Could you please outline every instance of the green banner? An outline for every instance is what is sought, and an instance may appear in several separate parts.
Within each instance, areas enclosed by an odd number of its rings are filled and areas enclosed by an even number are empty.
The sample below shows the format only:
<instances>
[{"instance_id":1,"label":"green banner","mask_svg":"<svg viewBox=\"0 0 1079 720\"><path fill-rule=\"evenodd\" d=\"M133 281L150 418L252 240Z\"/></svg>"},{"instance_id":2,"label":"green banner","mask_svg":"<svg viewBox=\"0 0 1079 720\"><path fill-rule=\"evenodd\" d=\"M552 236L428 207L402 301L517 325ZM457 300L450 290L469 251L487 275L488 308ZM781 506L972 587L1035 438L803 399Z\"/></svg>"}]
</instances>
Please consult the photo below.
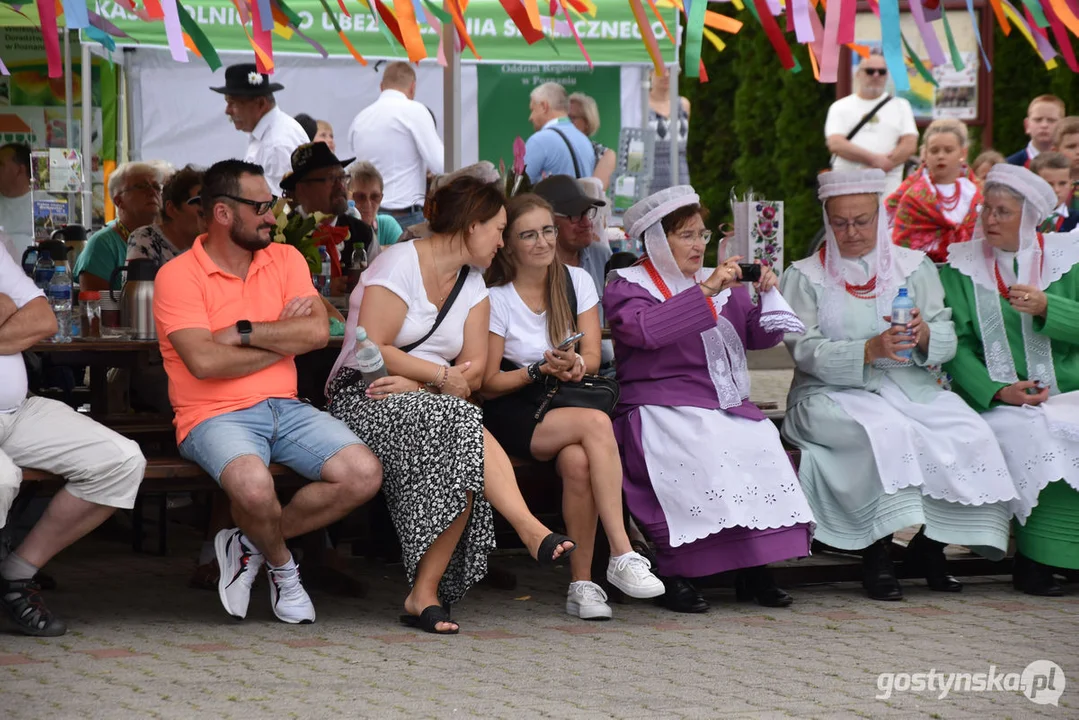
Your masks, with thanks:
<instances>
[{"instance_id":1,"label":"green banner","mask_svg":"<svg viewBox=\"0 0 1079 720\"><path fill-rule=\"evenodd\" d=\"M477 67L479 134L479 159L491 161L497 166L502 159L509 168L513 160L512 147L516 137L527 139L534 131L529 119L530 94L534 88L546 82L555 82L563 85L568 93L583 93L596 99L600 117L600 129L592 139L612 149L616 148L621 124L620 67L597 67L591 70L585 65L482 64Z\"/></svg>"},{"instance_id":2,"label":"green banner","mask_svg":"<svg viewBox=\"0 0 1079 720\"><path fill-rule=\"evenodd\" d=\"M552 33L547 15L543 20L550 42L542 41L528 45L498 0L471 0L465 13L467 28L482 61L505 62L582 63L584 58L563 17L559 12ZM651 63L628 2L608 0L598 4L596 17L574 18L574 26L593 62L603 64ZM252 51L239 14L230 0L200 0L182 3L218 51ZM390 43L380 30L376 16L357 1L346 3L353 15L345 15L335 3L329 3L343 32L363 56L373 58L406 57L405 49L395 42ZM132 38L117 38L117 44L153 46L168 46L163 22L144 22L111 0L96 0L96 11ZM300 31L334 56L349 56L334 28L333 21L319 0L290 0L285 4L301 17ZM274 52L316 54L316 48L297 34L288 39L273 33ZM430 59L437 57L439 36L417 8L422 37ZM666 63L675 62L675 46L665 37L661 24L653 17L653 27ZM676 24L676 11L673 7L662 11L669 27ZM467 47L461 57L467 61L475 60Z\"/></svg>"}]
</instances>

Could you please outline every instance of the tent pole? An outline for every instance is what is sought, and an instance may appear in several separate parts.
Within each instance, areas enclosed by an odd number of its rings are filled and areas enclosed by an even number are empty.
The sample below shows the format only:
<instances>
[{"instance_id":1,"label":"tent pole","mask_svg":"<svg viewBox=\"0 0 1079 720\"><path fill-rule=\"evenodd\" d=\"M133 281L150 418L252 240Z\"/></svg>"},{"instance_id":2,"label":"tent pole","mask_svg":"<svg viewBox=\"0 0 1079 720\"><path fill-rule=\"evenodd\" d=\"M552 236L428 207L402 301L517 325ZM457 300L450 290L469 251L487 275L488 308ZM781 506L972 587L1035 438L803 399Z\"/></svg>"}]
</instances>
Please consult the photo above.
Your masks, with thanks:
<instances>
[{"instance_id":1,"label":"tent pole","mask_svg":"<svg viewBox=\"0 0 1079 720\"><path fill-rule=\"evenodd\" d=\"M461 118L462 114L461 95L461 56L456 50L456 30L452 22L444 22L442 26L442 40L447 62L444 71L443 91L444 95L443 130L444 154L444 171L448 173L460 168L462 161L461 138Z\"/></svg>"},{"instance_id":2,"label":"tent pole","mask_svg":"<svg viewBox=\"0 0 1079 720\"><path fill-rule=\"evenodd\" d=\"M71 31L65 27L63 31L64 47L64 77L65 99L65 148L75 148L74 138L73 109L74 100L73 95L73 78L71 38ZM68 220L72 222L76 203L76 197L75 193L68 193Z\"/></svg>"},{"instance_id":3,"label":"tent pole","mask_svg":"<svg viewBox=\"0 0 1079 720\"><path fill-rule=\"evenodd\" d=\"M81 135L83 182L82 205L82 224L89 231L93 223L93 117L92 94L92 60L89 44L81 44L81 86L82 96L81 103L82 113L81 117L82 125Z\"/></svg>"},{"instance_id":4,"label":"tent pole","mask_svg":"<svg viewBox=\"0 0 1079 720\"><path fill-rule=\"evenodd\" d=\"M678 185L685 180L679 177L679 154L680 116L681 106L678 82L679 76L679 54L681 34L681 27L680 23L676 26L675 39L675 61L670 67L670 74L669 93L670 103L668 119L668 125L670 176L670 183L672 187Z\"/></svg>"}]
</instances>

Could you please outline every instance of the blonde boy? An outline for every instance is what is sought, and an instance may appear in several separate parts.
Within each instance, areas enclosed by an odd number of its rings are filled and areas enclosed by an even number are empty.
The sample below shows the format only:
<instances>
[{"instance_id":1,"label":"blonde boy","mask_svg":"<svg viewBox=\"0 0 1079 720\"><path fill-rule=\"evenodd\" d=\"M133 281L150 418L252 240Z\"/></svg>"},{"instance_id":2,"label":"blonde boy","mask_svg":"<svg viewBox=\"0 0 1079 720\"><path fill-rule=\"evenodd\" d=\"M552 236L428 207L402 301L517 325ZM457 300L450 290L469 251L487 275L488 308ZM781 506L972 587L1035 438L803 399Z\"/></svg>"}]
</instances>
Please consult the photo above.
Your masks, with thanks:
<instances>
[{"instance_id":1,"label":"blonde boy","mask_svg":"<svg viewBox=\"0 0 1079 720\"><path fill-rule=\"evenodd\" d=\"M1033 99L1028 107L1028 112L1024 122L1024 130L1031 139L1025 148L1007 158L1008 163L1029 168L1032 160L1040 153L1048 151L1052 148L1055 127L1065 115L1065 105L1061 99L1052 95L1042 95Z\"/></svg>"}]
</instances>

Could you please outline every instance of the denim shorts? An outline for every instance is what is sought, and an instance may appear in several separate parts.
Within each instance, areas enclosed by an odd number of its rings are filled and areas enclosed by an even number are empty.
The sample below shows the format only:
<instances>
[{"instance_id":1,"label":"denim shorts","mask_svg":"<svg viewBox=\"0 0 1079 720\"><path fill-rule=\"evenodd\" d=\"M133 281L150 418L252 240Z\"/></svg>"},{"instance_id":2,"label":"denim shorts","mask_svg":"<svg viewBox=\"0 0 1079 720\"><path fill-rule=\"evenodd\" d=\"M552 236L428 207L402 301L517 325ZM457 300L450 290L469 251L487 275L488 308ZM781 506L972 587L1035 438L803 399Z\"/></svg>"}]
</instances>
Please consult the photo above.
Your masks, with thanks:
<instances>
[{"instance_id":1,"label":"denim shorts","mask_svg":"<svg viewBox=\"0 0 1079 720\"><path fill-rule=\"evenodd\" d=\"M310 405L294 399L271 398L246 409L231 412L205 420L192 429L179 447L181 456L198 464L220 484L223 471L233 460L246 455L258 456L265 464L279 463L310 480L319 480L325 462L347 446L364 444L344 423Z\"/></svg>"}]
</instances>

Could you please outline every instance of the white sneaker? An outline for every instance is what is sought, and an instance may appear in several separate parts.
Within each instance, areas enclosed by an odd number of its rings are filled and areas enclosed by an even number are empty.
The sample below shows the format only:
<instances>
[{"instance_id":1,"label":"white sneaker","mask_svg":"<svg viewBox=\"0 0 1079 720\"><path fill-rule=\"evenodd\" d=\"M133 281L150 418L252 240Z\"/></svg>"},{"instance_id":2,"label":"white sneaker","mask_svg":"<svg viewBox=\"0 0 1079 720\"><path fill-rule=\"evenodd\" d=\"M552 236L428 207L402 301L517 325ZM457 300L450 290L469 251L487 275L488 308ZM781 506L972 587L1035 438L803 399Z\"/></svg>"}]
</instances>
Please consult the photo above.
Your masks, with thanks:
<instances>
[{"instance_id":1,"label":"white sneaker","mask_svg":"<svg viewBox=\"0 0 1079 720\"><path fill-rule=\"evenodd\" d=\"M220 530L215 538L214 545L220 574L218 583L219 595L221 602L228 614L238 619L244 619L247 613L251 590L264 560L262 554L255 548L242 541L243 533L237 528Z\"/></svg>"},{"instance_id":2,"label":"white sneaker","mask_svg":"<svg viewBox=\"0 0 1079 720\"><path fill-rule=\"evenodd\" d=\"M316 614L312 601L301 584L298 568L293 562L293 567L286 569L275 569L268 566L267 573L270 583L270 593L272 609L279 620L292 624L309 624L315 622Z\"/></svg>"},{"instance_id":3,"label":"white sneaker","mask_svg":"<svg viewBox=\"0 0 1079 720\"><path fill-rule=\"evenodd\" d=\"M611 557L606 574L607 581L632 598L653 598L664 594L665 590L663 582L651 572L649 560L634 551L616 557Z\"/></svg>"},{"instance_id":4,"label":"white sneaker","mask_svg":"<svg viewBox=\"0 0 1079 720\"><path fill-rule=\"evenodd\" d=\"M600 586L590 581L578 581L570 584L566 604L566 612L585 620L606 620L612 618L612 610L607 604L607 595Z\"/></svg>"}]
</instances>

